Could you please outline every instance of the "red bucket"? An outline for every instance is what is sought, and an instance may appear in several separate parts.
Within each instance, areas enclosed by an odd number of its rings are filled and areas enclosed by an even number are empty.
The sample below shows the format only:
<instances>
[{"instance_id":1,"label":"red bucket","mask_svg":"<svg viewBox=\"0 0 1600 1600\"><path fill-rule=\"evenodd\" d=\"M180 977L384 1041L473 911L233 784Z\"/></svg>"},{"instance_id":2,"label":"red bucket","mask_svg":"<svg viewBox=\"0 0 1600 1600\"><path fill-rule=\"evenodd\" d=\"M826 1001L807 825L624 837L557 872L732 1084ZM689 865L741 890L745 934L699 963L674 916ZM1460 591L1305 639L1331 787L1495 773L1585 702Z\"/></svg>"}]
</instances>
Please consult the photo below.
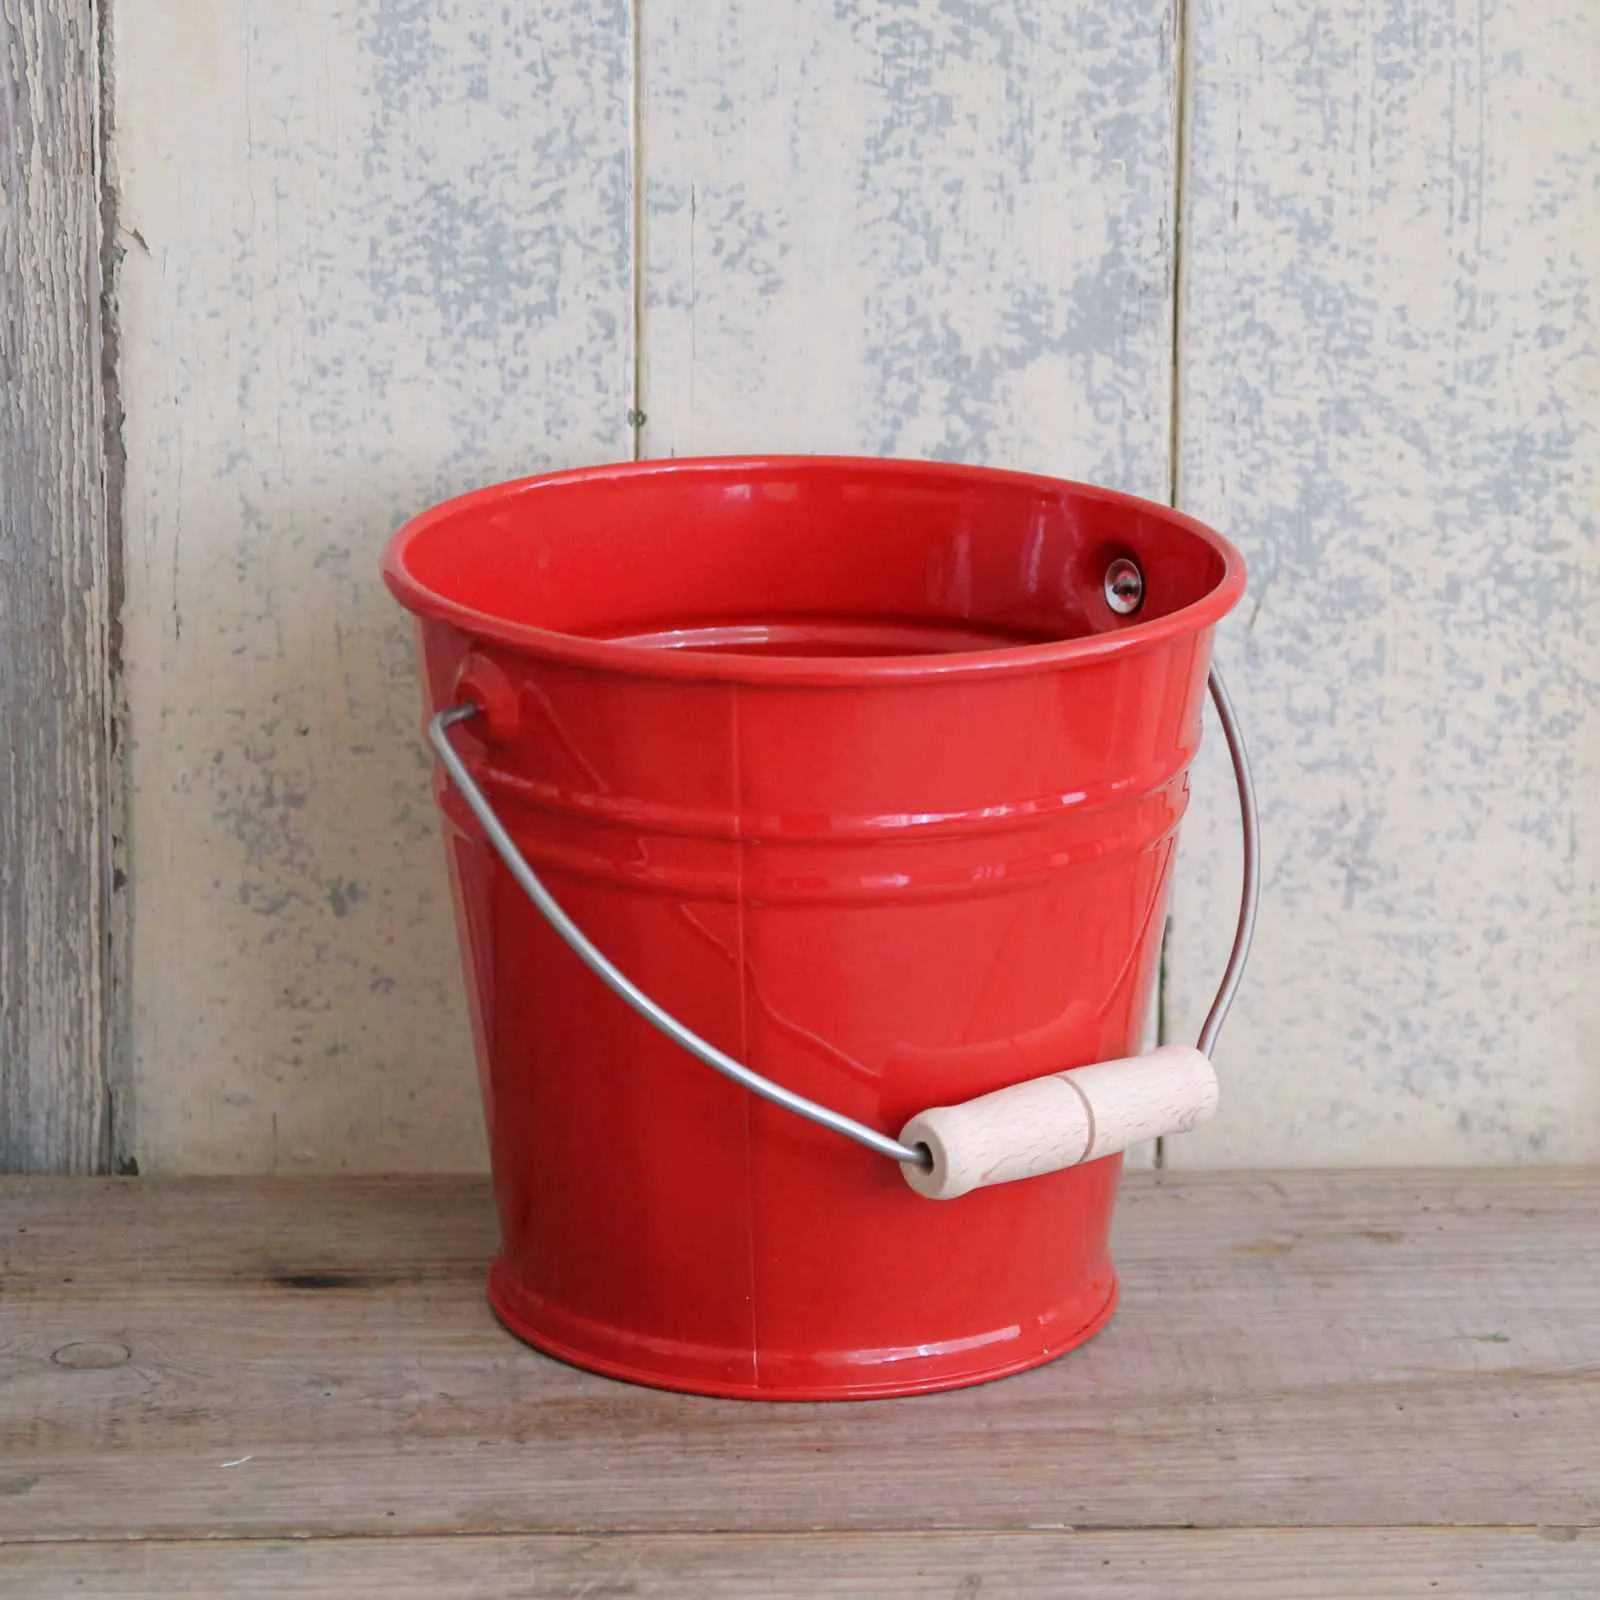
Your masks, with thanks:
<instances>
[{"instance_id":1,"label":"red bucket","mask_svg":"<svg viewBox=\"0 0 1600 1600\"><path fill-rule=\"evenodd\" d=\"M541 477L472 493L417 516L389 544L383 574L416 617L473 1019L503 1245L489 1277L494 1310L514 1333L557 1357L635 1382L711 1394L799 1400L899 1395L971 1384L1039 1365L1088 1338L1110 1317L1117 1289L1106 1242L1121 1160L1090 1134L1062 1170L989 1163L960 1198L933 1201L907 1183L939 1140L904 1126L921 1112L1136 1051L1152 994L1172 862L1201 722L1213 629L1244 591L1240 556L1213 531L1159 504L1047 478L942 464L815 458L645 462Z\"/></svg>"}]
</instances>

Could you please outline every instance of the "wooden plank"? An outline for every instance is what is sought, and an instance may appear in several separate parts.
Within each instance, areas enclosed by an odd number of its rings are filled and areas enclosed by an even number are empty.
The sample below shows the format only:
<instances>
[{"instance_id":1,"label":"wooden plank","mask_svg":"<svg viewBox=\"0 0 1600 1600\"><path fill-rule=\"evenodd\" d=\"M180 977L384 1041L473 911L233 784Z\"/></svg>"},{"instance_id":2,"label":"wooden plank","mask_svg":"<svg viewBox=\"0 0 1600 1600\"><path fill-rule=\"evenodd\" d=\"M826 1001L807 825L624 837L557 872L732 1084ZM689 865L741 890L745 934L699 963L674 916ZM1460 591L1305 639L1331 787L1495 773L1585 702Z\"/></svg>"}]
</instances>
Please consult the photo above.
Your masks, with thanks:
<instances>
[{"instance_id":1,"label":"wooden plank","mask_svg":"<svg viewBox=\"0 0 1600 1600\"><path fill-rule=\"evenodd\" d=\"M642 453L653 456L789 451L948 458L1080 477L1165 500L1169 490L1175 117L1174 6L1010 0L978 6L814 5L805 0L653 0L641 9L643 200ZM1128 1152L1129 1167L1148 1165L1151 1145Z\"/></svg>"},{"instance_id":2,"label":"wooden plank","mask_svg":"<svg viewBox=\"0 0 1600 1600\"><path fill-rule=\"evenodd\" d=\"M1600 221L1593 167L1600 136L1600 11L1581 0L1277 7L1198 0L1189 9L1192 138L1185 166L1180 501L1239 540L1254 568L1252 592L1221 648L1260 769L1267 856L1262 938L1219 1058L1223 1106L1211 1126L1172 1144L1172 1162L1224 1165L1462 1163L1600 1159L1600 640L1593 600L1600 573L1600 350L1591 309L1600 293ZM1219 747L1198 778L1170 961L1173 1037L1191 1038L1228 945L1238 828Z\"/></svg>"},{"instance_id":3,"label":"wooden plank","mask_svg":"<svg viewBox=\"0 0 1600 1600\"><path fill-rule=\"evenodd\" d=\"M0 1539L381 1534L1148 1527L1520 1525L1600 1526L1595 1430L1600 1418L1600 1171L1509 1171L1474 1174L1137 1175L1126 1184L1116 1233L1124 1300L1113 1326L1090 1346L1044 1370L978 1390L921 1400L830 1406L771 1406L676 1397L614 1384L537 1357L499 1330L483 1302L482 1273L494 1231L486 1186L466 1180L133 1183L18 1180L0 1189L0 1489Z\"/></svg>"},{"instance_id":4,"label":"wooden plank","mask_svg":"<svg viewBox=\"0 0 1600 1600\"><path fill-rule=\"evenodd\" d=\"M377 580L380 545L403 518L448 493L540 469L629 454L632 383L629 168L631 47L626 3L483 7L461 0L418 7L151 0L116 15L129 559L127 626L132 733L136 1152L143 1171L463 1169L483 1164L483 1140L444 861L422 752L409 624Z\"/></svg>"},{"instance_id":5,"label":"wooden plank","mask_svg":"<svg viewBox=\"0 0 1600 1600\"><path fill-rule=\"evenodd\" d=\"M790 449L949 457L1080 475L1164 498L1168 483L1173 87L1172 7L1009 0L980 7L814 6L802 0L661 0L642 9L642 118L645 184L644 358L647 455Z\"/></svg>"},{"instance_id":6,"label":"wooden plank","mask_svg":"<svg viewBox=\"0 0 1600 1600\"><path fill-rule=\"evenodd\" d=\"M0 10L0 718L7 744L0 780L0 1171L85 1172L103 1170L108 1148L105 1069L106 935L109 882L109 623L112 589L103 483L96 45L93 7L85 0L33 0Z\"/></svg>"},{"instance_id":7,"label":"wooden plank","mask_svg":"<svg viewBox=\"0 0 1600 1600\"><path fill-rule=\"evenodd\" d=\"M1337 1600L1357 1594L1365 1600L1528 1600L1592 1600L1597 1559L1594 1536L1568 1529L1351 1531L1052 1532L985 1534L403 1538L261 1543L52 1544L0 1546L0 1581L37 1600L70 1593L84 1600L161 1600L219 1596L321 1597L380 1593L394 1600L568 1600L575 1596L633 1594L701 1600L759 1595L807 1600L817 1595L925 1600L1112 1594L1128 1600Z\"/></svg>"}]
</instances>

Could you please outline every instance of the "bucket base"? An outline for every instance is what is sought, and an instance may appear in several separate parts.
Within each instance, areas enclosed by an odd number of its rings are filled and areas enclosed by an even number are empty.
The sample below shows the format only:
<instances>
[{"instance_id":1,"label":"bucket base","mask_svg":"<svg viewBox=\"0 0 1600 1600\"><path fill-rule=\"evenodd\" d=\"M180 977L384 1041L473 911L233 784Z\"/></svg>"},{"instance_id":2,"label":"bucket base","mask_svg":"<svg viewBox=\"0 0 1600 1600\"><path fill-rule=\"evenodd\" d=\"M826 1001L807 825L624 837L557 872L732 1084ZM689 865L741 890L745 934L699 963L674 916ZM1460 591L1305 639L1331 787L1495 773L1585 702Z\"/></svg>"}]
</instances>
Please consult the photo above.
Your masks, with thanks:
<instances>
[{"instance_id":1,"label":"bucket base","mask_svg":"<svg viewBox=\"0 0 1600 1600\"><path fill-rule=\"evenodd\" d=\"M642 1386L711 1397L775 1401L836 1401L896 1398L976 1386L1040 1367L1088 1341L1108 1323L1116 1308L1119 1282L1108 1265L1098 1304L1085 1321L1072 1318L1069 1332L1024 1340L1015 1328L962 1350L928 1351L927 1347L871 1353L870 1361L880 1375L852 1380L843 1374L869 1363L860 1353L791 1355L763 1352L760 1379L749 1378L750 1356L640 1336L563 1311L518 1286L497 1258L488 1275L488 1298L496 1317L512 1334L535 1349L581 1369Z\"/></svg>"}]
</instances>

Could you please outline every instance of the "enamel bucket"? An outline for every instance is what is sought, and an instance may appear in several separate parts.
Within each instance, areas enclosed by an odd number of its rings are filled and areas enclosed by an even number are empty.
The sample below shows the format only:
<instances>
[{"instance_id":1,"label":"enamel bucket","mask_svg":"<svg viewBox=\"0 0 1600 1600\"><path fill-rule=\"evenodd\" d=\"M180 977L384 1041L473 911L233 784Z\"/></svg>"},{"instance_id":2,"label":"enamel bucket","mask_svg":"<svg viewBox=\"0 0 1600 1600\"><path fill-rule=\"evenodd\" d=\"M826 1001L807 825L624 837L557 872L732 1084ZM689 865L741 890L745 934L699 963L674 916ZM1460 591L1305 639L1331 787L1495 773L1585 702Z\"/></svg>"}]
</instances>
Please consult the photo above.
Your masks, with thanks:
<instances>
[{"instance_id":1,"label":"enamel bucket","mask_svg":"<svg viewBox=\"0 0 1600 1600\"><path fill-rule=\"evenodd\" d=\"M936 463L824 458L739 458L612 465L490 487L423 512L389 543L383 573L416 621L502 1236L489 1287L498 1317L529 1343L575 1364L636 1382L709 1394L800 1400L902 1395L989 1380L1052 1360L1102 1327L1117 1297L1108 1239L1123 1147L1194 1124L1216 1101L1206 1052L1137 1052L1156 977L1168 889L1202 718L1214 628L1244 591L1241 557L1212 530L1162 505L1051 478Z\"/></svg>"}]
</instances>

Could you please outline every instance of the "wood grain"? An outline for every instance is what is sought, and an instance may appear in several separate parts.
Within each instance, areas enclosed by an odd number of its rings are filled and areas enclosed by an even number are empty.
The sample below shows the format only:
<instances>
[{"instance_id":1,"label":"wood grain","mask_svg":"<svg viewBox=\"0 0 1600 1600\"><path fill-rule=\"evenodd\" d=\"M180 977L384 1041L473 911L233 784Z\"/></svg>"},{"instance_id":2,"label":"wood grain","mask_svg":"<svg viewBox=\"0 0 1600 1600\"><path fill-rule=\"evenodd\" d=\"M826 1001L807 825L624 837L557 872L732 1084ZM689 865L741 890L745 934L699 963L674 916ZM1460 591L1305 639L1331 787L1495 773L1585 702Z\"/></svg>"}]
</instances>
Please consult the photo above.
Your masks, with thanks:
<instances>
[{"instance_id":1,"label":"wood grain","mask_svg":"<svg viewBox=\"0 0 1600 1600\"><path fill-rule=\"evenodd\" d=\"M1033 1532L1003 1534L676 1536L342 1539L337 1541L0 1545L0 1583L38 1600L69 1593L83 1600L157 1600L266 1595L287 1599L380 1593L394 1600L577 1600L580 1596L647 1595L703 1600L761 1595L806 1600L821 1593L864 1600L1009 1600L1051 1595L1113 1594L1125 1600L1350 1600L1425 1598L1434 1600L1590 1600L1594 1592L1595 1536L1568 1529L1350 1531Z\"/></svg>"},{"instance_id":2,"label":"wood grain","mask_svg":"<svg viewBox=\"0 0 1600 1600\"><path fill-rule=\"evenodd\" d=\"M447 494L540 469L629 454L633 359L629 244L630 14L622 0L485 8L460 0L417 7L370 0L341 5L156 0L116 12L124 379L127 408L128 677L132 738L136 1152L143 1171L465 1169L483 1164L483 1139L444 860L423 752L409 622L377 580L380 546L401 520Z\"/></svg>"},{"instance_id":3,"label":"wood grain","mask_svg":"<svg viewBox=\"0 0 1600 1600\"><path fill-rule=\"evenodd\" d=\"M808 1406L706 1401L627 1388L542 1359L493 1323L481 1287L494 1230L486 1185L456 1179L132 1182L15 1180L0 1189L0 1540L379 1534L1245 1527L1600 1526L1600 1238L1593 1227L1600 1172L1137 1175L1126 1184L1116 1227L1123 1305L1107 1333L1052 1367L985 1388L913 1401Z\"/></svg>"},{"instance_id":4,"label":"wood grain","mask_svg":"<svg viewBox=\"0 0 1600 1600\"><path fill-rule=\"evenodd\" d=\"M0 761L0 1171L103 1171L109 1151L106 1078L107 903L110 890L109 626L112 598L103 480L96 42L93 7L86 0L25 0L0 8L0 719L7 747Z\"/></svg>"},{"instance_id":5,"label":"wood grain","mask_svg":"<svg viewBox=\"0 0 1600 1600\"><path fill-rule=\"evenodd\" d=\"M1215 1165L1473 1163L1600 1158L1600 633L1593 616L1600 571L1600 211L1593 182L1600 139L1600 10L1586 3L1329 3L1291 8L1197 0L1189 8L1190 103L1180 350L1180 502L1238 540L1253 568L1251 592L1220 649L1259 770L1265 847L1263 915L1253 965L1218 1056L1222 1106L1213 1124L1171 1146L1173 1163ZM1187 830L1169 967L1171 1037L1192 1038L1227 948L1236 891L1237 826L1220 740L1210 741Z\"/></svg>"}]
</instances>

